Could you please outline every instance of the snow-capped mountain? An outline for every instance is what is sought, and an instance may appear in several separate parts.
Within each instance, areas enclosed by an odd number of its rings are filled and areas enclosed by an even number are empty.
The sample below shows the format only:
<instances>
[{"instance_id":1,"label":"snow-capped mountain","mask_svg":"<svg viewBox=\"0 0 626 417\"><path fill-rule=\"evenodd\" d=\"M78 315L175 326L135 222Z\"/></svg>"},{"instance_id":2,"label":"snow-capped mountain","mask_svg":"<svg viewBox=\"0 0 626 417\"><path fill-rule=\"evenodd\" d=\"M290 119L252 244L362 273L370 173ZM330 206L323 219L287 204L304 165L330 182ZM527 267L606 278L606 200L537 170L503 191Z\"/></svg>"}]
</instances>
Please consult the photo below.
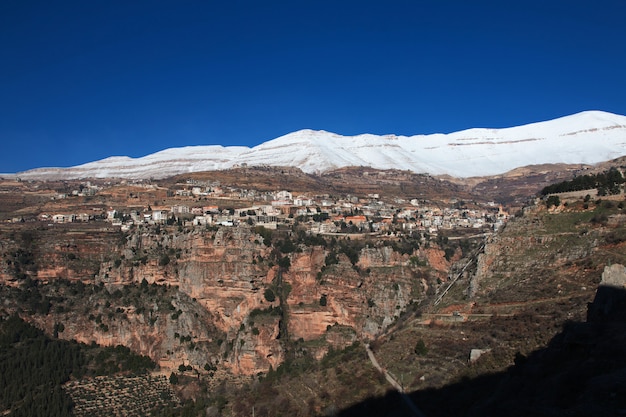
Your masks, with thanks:
<instances>
[{"instance_id":1,"label":"snow-capped mountain","mask_svg":"<svg viewBox=\"0 0 626 417\"><path fill-rule=\"evenodd\" d=\"M501 129L476 128L447 134L405 136L364 134L355 136L344 136L324 131L302 130L271 140L254 147L197 146L167 149L141 158L112 157L70 168L41 168L18 173L24 179L92 178L114 177L139 179L144 178L161 178L183 173L226 169L245 164L249 166L265 165L297 167L308 173L317 173L348 166L364 166L380 169L398 169L434 175L446 174L456 177L466 177L496 175L524 166L549 163L594 164L626 155L626 116L597 111L589 111L548 121Z\"/></svg>"}]
</instances>

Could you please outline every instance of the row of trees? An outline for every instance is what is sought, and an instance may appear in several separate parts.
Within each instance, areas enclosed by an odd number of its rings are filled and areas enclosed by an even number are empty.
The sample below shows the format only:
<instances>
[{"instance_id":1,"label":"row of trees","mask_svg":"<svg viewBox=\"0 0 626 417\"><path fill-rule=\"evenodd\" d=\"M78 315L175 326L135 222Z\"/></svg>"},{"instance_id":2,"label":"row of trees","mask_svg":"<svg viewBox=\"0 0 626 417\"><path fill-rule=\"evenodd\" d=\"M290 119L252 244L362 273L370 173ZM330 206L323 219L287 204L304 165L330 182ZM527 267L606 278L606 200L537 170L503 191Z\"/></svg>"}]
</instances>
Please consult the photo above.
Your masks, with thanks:
<instances>
[{"instance_id":1,"label":"row of trees","mask_svg":"<svg viewBox=\"0 0 626 417\"><path fill-rule=\"evenodd\" d=\"M556 194L559 193L592 189L598 189L598 195L619 194L621 185L626 181L621 172L617 168L612 168L607 171L598 174L580 175L569 181L564 181L544 187L541 192L542 195Z\"/></svg>"}]
</instances>

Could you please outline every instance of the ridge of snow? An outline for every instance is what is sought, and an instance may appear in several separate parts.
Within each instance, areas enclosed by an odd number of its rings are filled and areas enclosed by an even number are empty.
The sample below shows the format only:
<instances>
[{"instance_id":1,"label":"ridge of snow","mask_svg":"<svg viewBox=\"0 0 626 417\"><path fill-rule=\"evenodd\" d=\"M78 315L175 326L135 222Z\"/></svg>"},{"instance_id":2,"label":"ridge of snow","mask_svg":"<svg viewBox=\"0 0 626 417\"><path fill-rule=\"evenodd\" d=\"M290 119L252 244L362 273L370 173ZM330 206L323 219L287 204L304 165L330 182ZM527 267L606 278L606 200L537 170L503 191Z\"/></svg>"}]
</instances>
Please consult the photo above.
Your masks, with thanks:
<instances>
[{"instance_id":1,"label":"ridge of snow","mask_svg":"<svg viewBox=\"0 0 626 417\"><path fill-rule=\"evenodd\" d=\"M524 166L547 163L594 164L626 155L626 116L599 111L586 111L557 119L501 129L473 128L451 133L407 136L362 134L354 136L343 136L331 132L306 129L293 132L263 143L252 148L241 146L226 147L218 145L171 148L138 158L115 156L69 168L40 168L15 174L26 179L83 178L89 177L160 178L183 173L226 169L245 164L249 166L265 165L297 167L308 173L318 173L346 166L366 166L378 169L399 169L434 175L450 175L456 177L466 177L496 175Z\"/></svg>"}]
</instances>

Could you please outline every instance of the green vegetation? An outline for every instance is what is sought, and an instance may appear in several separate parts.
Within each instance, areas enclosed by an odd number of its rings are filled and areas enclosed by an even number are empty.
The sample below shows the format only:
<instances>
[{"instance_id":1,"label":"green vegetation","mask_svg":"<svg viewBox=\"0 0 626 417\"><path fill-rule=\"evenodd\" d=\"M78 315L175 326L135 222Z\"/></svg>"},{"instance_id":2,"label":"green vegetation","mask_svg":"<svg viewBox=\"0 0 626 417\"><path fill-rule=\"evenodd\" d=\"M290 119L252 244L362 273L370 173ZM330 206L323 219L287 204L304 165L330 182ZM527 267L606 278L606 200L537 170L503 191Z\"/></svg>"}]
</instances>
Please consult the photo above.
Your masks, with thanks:
<instances>
[{"instance_id":1,"label":"green vegetation","mask_svg":"<svg viewBox=\"0 0 626 417\"><path fill-rule=\"evenodd\" d=\"M308 234L303 230L299 230L296 235L297 237L296 244L301 244L309 247L313 246L317 246L326 247L328 242L322 236L314 234Z\"/></svg>"},{"instance_id":2,"label":"green vegetation","mask_svg":"<svg viewBox=\"0 0 626 417\"><path fill-rule=\"evenodd\" d=\"M28 277L24 279L20 288L15 290L16 294L15 299L23 308L36 314L43 314L45 315L49 313L52 305L51 298L46 295L45 292L41 291L39 282Z\"/></svg>"},{"instance_id":3,"label":"green vegetation","mask_svg":"<svg viewBox=\"0 0 626 417\"><path fill-rule=\"evenodd\" d=\"M551 208L553 206L557 207L561 205L560 199L559 197L555 195L552 195L547 198L546 203L547 208Z\"/></svg>"},{"instance_id":4,"label":"green vegetation","mask_svg":"<svg viewBox=\"0 0 626 417\"><path fill-rule=\"evenodd\" d=\"M282 241L276 242L276 246L283 254L287 254L295 252L299 249L297 247L290 238L286 238Z\"/></svg>"},{"instance_id":5,"label":"green vegetation","mask_svg":"<svg viewBox=\"0 0 626 417\"><path fill-rule=\"evenodd\" d=\"M7 254L7 266L14 277L19 280L24 280L35 274L37 270L37 265L35 261L35 250L34 243L36 240L36 236L34 231L26 230L28 231L23 231L16 236L13 236L15 242L18 246L13 251Z\"/></svg>"},{"instance_id":6,"label":"green vegetation","mask_svg":"<svg viewBox=\"0 0 626 417\"><path fill-rule=\"evenodd\" d=\"M282 416L339 415L339 410L371 395L382 395L388 387L384 378L369 362L362 346L358 341L344 349L330 349L321 361L315 360L311 350L317 345L311 342L294 342L290 349L293 354L276 369L272 369L265 375L260 375L258 381L230 391L220 391L224 396L221 403L214 406L215 412L219 406L226 406L221 415L250 416L254 407L255 415ZM197 413L185 415L201 415Z\"/></svg>"},{"instance_id":7,"label":"green vegetation","mask_svg":"<svg viewBox=\"0 0 626 417\"><path fill-rule=\"evenodd\" d=\"M427 266L427 262L425 259L421 259L417 256L411 256L409 259L410 265L414 266L415 267L422 267Z\"/></svg>"},{"instance_id":8,"label":"green vegetation","mask_svg":"<svg viewBox=\"0 0 626 417\"><path fill-rule=\"evenodd\" d=\"M126 347L105 348L80 344L63 340L51 339L40 330L25 322L19 316L14 315L0 321L0 406L5 410L12 410L10 416L33 416L37 415L58 416L72 416L72 402L60 387L72 376L78 378L88 375L110 375L121 372L142 373L154 368L155 364L147 357L134 354Z\"/></svg>"},{"instance_id":9,"label":"green vegetation","mask_svg":"<svg viewBox=\"0 0 626 417\"><path fill-rule=\"evenodd\" d=\"M267 288L264 292L264 297L268 302L272 302L275 301L276 298L274 293L272 289L271 288Z\"/></svg>"},{"instance_id":10,"label":"green vegetation","mask_svg":"<svg viewBox=\"0 0 626 417\"><path fill-rule=\"evenodd\" d=\"M337 256L337 253L333 251L331 251L325 258L325 266L329 266L334 265L339 263L339 260Z\"/></svg>"},{"instance_id":11,"label":"green vegetation","mask_svg":"<svg viewBox=\"0 0 626 417\"><path fill-rule=\"evenodd\" d=\"M326 306L327 304L327 297L326 295L322 295L320 298L319 302L320 306Z\"/></svg>"},{"instance_id":12,"label":"green vegetation","mask_svg":"<svg viewBox=\"0 0 626 417\"><path fill-rule=\"evenodd\" d=\"M573 211L568 211L554 215L543 216L541 220L545 227L547 233L552 233L575 232L589 226L606 224L608 217L621 211L619 206L610 201L602 201L598 200L593 210Z\"/></svg>"},{"instance_id":13,"label":"green vegetation","mask_svg":"<svg viewBox=\"0 0 626 417\"><path fill-rule=\"evenodd\" d=\"M254 228L254 232L259 235L263 238L263 244L266 246L271 246L272 240L272 235L273 235L272 231L262 226L257 226Z\"/></svg>"},{"instance_id":14,"label":"green vegetation","mask_svg":"<svg viewBox=\"0 0 626 417\"><path fill-rule=\"evenodd\" d=\"M170 259L168 255L166 254L165 254L161 256L159 260L159 266L165 266L169 264L170 263Z\"/></svg>"},{"instance_id":15,"label":"green vegetation","mask_svg":"<svg viewBox=\"0 0 626 417\"><path fill-rule=\"evenodd\" d=\"M286 271L291 267L291 262L289 257L288 256L284 256L284 257L279 258L278 262L278 266Z\"/></svg>"},{"instance_id":16,"label":"green vegetation","mask_svg":"<svg viewBox=\"0 0 626 417\"><path fill-rule=\"evenodd\" d=\"M396 253L412 255L415 250L419 249L420 245L420 238L404 236L400 240L384 241L385 246L391 246Z\"/></svg>"},{"instance_id":17,"label":"green vegetation","mask_svg":"<svg viewBox=\"0 0 626 417\"><path fill-rule=\"evenodd\" d=\"M541 194L544 195L559 193L592 189L598 189L598 195L617 194L620 192L620 187L626 180L618 169L613 168L600 174L592 174L579 176L569 181L565 181L547 186L542 189Z\"/></svg>"},{"instance_id":18,"label":"green vegetation","mask_svg":"<svg viewBox=\"0 0 626 417\"><path fill-rule=\"evenodd\" d=\"M428 348L427 348L423 339L419 339L416 344L414 348L414 353L419 356L425 356L428 352Z\"/></svg>"},{"instance_id":19,"label":"green vegetation","mask_svg":"<svg viewBox=\"0 0 626 417\"><path fill-rule=\"evenodd\" d=\"M148 356L140 355L133 352L129 348L120 345L113 347L102 348L95 346L82 345L90 364L86 374L94 376L105 375L112 375L121 372L129 372L133 374L142 374L154 369L156 365Z\"/></svg>"},{"instance_id":20,"label":"green vegetation","mask_svg":"<svg viewBox=\"0 0 626 417\"><path fill-rule=\"evenodd\" d=\"M354 267L358 263L361 250L368 244L362 241L343 240L339 242L332 240L330 244L330 250L325 259L325 268L339 263L339 254L344 254L349 260Z\"/></svg>"},{"instance_id":21,"label":"green vegetation","mask_svg":"<svg viewBox=\"0 0 626 417\"><path fill-rule=\"evenodd\" d=\"M107 416L111 415L138 416L153 415L161 408L177 406L179 401L174 392L172 386L165 376L140 375L134 376L119 375L102 377L71 382L65 386L65 391L71 396L75 403L74 413L78 416Z\"/></svg>"},{"instance_id":22,"label":"green vegetation","mask_svg":"<svg viewBox=\"0 0 626 417\"><path fill-rule=\"evenodd\" d=\"M26 323L17 316L11 316L0 322L0 404L3 410L12 410L10 416L27 416L40 415L71 416L72 403L70 399L61 389L61 385L67 381L72 374L81 375L86 359L78 344L69 342L49 339L41 331Z\"/></svg>"}]
</instances>

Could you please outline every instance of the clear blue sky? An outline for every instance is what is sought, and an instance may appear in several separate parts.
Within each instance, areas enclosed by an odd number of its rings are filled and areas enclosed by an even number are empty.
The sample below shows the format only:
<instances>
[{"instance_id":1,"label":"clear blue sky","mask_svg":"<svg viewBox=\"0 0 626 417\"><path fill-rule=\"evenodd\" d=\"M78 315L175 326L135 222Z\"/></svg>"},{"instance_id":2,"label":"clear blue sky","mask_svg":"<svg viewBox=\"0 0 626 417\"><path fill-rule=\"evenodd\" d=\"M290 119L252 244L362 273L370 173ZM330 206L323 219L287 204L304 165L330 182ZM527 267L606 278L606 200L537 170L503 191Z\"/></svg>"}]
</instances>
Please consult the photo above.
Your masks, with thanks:
<instances>
[{"instance_id":1,"label":"clear blue sky","mask_svg":"<svg viewBox=\"0 0 626 417\"><path fill-rule=\"evenodd\" d=\"M71 166L115 155L142 156L170 147L217 144L252 146L302 128L321 129L347 135L364 133L408 135L455 131L472 127L506 127L554 118L586 110L602 110L626 115L626 0L527 0L523 1L405 0L172 1L71 0L55 1L1 0L0 13L0 172L15 172L42 166Z\"/></svg>"}]
</instances>

